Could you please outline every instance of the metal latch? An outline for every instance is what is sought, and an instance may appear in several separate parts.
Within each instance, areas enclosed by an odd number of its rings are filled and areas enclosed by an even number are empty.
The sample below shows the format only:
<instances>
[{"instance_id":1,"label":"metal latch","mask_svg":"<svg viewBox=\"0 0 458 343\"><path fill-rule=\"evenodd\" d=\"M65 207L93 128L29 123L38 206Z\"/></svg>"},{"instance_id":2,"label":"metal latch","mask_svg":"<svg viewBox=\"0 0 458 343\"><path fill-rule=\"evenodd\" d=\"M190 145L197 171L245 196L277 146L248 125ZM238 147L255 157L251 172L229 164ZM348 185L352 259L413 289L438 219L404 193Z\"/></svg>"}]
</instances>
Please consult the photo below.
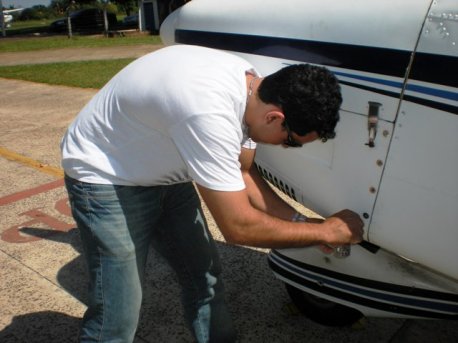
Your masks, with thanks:
<instances>
[{"instance_id":1,"label":"metal latch","mask_svg":"<svg viewBox=\"0 0 458 343\"><path fill-rule=\"evenodd\" d=\"M382 104L375 102L369 101L368 122L368 129L369 137L367 145L372 148L375 147L375 140L377 132L377 128L379 117L379 111Z\"/></svg>"}]
</instances>

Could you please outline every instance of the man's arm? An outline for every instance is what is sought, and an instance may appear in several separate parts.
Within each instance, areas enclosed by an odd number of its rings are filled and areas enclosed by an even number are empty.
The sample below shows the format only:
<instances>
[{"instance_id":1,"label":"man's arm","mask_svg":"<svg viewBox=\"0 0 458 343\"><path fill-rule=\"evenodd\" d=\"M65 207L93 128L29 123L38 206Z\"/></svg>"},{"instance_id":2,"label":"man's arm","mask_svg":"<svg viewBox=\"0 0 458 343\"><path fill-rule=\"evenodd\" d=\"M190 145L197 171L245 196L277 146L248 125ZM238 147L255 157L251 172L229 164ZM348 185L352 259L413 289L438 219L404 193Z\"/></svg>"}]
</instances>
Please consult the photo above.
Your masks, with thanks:
<instances>
[{"instance_id":1,"label":"man's arm","mask_svg":"<svg viewBox=\"0 0 458 343\"><path fill-rule=\"evenodd\" d=\"M229 243L267 248L276 248L299 247L321 244L327 244L332 246L357 243L361 241L363 232L363 222L354 212L347 210L342 211L328 218L321 223L299 222L286 221L269 215L253 207L250 201L246 190L230 192L226 191L217 191L198 185L197 186L201 195L213 216L221 232Z\"/></svg>"},{"instance_id":2,"label":"man's arm","mask_svg":"<svg viewBox=\"0 0 458 343\"><path fill-rule=\"evenodd\" d=\"M256 208L273 216L289 221L293 219L298 213L286 202L282 198L278 196L261 176L254 164L255 150L242 148L240 159L242 173L247 189L248 196L252 205ZM319 247L325 253L329 253L333 252L333 248L326 244L320 244ZM306 221L310 223L320 223L324 220L316 218L307 218ZM306 220L300 220L304 222Z\"/></svg>"},{"instance_id":3,"label":"man's arm","mask_svg":"<svg viewBox=\"0 0 458 343\"><path fill-rule=\"evenodd\" d=\"M241 164L241 169L246 187L248 197L252 206L259 210L269 214L269 215L286 220L291 220L296 212L295 209L277 195L261 176L256 168L254 164L255 150L242 148L242 151L239 160Z\"/></svg>"}]
</instances>

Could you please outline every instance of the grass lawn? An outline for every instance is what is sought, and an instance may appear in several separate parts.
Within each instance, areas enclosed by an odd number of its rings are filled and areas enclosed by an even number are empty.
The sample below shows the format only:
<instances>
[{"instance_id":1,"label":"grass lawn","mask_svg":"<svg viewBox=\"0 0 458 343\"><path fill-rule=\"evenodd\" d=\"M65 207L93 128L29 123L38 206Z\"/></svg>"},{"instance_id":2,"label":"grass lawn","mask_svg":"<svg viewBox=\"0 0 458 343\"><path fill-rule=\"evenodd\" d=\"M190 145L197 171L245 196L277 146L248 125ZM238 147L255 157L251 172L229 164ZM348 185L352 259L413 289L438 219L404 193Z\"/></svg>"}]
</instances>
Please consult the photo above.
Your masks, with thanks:
<instances>
[{"instance_id":1,"label":"grass lawn","mask_svg":"<svg viewBox=\"0 0 458 343\"><path fill-rule=\"evenodd\" d=\"M0 59L3 52L20 52L75 47L95 47L141 45L146 44L157 45L162 44L160 37L141 33L127 34L123 37L104 37L103 34L87 36L83 35L75 35L70 39L65 35L46 36L51 19L48 21L34 21L14 22L7 32L7 38L0 37ZM0 77L26 80L36 82L86 88L100 88L114 75L134 59L116 59L114 60L104 60L42 64L32 65L0 66ZM38 34L35 36L25 36L33 32Z\"/></svg>"},{"instance_id":2,"label":"grass lawn","mask_svg":"<svg viewBox=\"0 0 458 343\"><path fill-rule=\"evenodd\" d=\"M113 60L104 60L57 63L29 65L8 66L0 67L0 76L5 78L18 79L36 82L59 85L63 85L84 88L100 88L120 70L134 59L115 59Z\"/></svg>"}]
</instances>

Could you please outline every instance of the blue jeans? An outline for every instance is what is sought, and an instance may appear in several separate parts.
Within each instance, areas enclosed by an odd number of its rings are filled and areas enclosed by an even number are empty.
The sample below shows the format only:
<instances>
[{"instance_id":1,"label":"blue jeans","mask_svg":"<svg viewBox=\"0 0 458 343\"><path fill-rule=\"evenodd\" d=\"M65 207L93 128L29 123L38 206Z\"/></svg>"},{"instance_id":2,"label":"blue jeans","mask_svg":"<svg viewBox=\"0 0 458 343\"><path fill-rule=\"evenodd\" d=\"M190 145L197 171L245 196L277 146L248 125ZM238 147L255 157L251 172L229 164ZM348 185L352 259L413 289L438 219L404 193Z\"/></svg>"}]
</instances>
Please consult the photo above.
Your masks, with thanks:
<instances>
[{"instance_id":1,"label":"blue jeans","mask_svg":"<svg viewBox=\"0 0 458 343\"><path fill-rule=\"evenodd\" d=\"M235 342L235 333L229 313L224 300L221 276L221 266L216 246L208 229L197 193L191 182L166 186L141 187L89 184L66 177L65 181L74 218L80 231L85 256L89 271L89 293L88 308L84 316L80 336L80 342L132 342L138 324L147 255L151 244L167 260L176 272L182 288L182 301L184 306L186 321L190 326L198 342Z\"/></svg>"}]
</instances>

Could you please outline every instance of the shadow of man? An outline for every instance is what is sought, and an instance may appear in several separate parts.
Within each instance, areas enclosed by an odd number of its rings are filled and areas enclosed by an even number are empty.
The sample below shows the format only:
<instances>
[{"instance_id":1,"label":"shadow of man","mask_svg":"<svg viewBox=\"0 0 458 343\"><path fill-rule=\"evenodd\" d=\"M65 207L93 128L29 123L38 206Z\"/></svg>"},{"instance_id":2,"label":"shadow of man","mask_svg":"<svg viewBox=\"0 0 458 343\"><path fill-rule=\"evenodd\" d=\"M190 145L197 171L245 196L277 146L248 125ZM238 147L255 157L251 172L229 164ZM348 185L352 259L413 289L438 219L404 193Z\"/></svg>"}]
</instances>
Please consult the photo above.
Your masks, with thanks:
<instances>
[{"instance_id":1,"label":"shadow of man","mask_svg":"<svg viewBox=\"0 0 458 343\"><path fill-rule=\"evenodd\" d=\"M50 342L69 343L77 342L77 333L80 322L80 318L73 317L63 313L48 311L43 311L39 312L31 313L15 316L12 322L0 332L0 342L5 343L39 343Z\"/></svg>"},{"instance_id":2,"label":"shadow of man","mask_svg":"<svg viewBox=\"0 0 458 343\"><path fill-rule=\"evenodd\" d=\"M216 241L223 267L223 275L226 291L226 298L236 326L240 334L244 332L259 337L252 342L263 342L265 337L261 333L254 334L252 330L253 314L263 313L266 320L275 322L283 303L288 302L286 293L278 280L276 280L268 266L265 252L238 246L229 245L221 241ZM178 280L173 270L162 256L152 248L147 259L142 310L135 342L194 342L193 338L185 323ZM43 311L14 317L13 322L0 332L0 343L16 342L77 342L81 318L72 317L65 314L49 311ZM85 261L81 254L82 246L78 229L74 228L65 232L41 228L25 227L20 229L23 234L62 244L68 244L80 254L60 267L57 273L57 281L64 290L84 304L87 302L87 283L88 279ZM266 295L272 296L275 301L266 301ZM259 326L263 326L263 319L258 318Z\"/></svg>"}]
</instances>

